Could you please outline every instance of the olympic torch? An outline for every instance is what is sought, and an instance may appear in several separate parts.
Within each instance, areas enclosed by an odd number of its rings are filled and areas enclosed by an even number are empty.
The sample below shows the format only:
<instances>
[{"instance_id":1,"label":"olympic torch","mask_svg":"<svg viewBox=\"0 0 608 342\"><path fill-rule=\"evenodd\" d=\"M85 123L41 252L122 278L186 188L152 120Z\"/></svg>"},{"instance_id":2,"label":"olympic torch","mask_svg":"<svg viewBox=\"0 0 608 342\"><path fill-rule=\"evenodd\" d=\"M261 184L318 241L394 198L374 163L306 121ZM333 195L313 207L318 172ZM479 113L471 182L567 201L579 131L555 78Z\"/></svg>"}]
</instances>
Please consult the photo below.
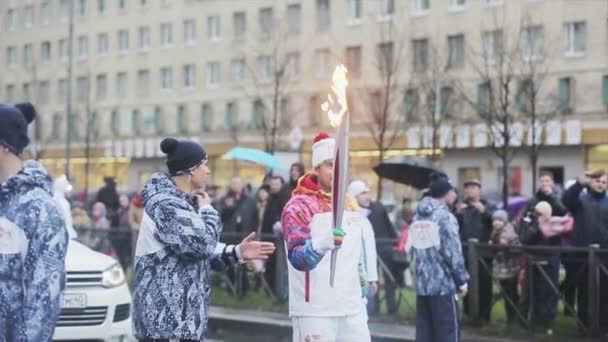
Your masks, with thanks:
<instances>
[{"instance_id":1,"label":"olympic torch","mask_svg":"<svg viewBox=\"0 0 608 342\"><path fill-rule=\"evenodd\" d=\"M322 106L323 111L327 113L331 126L337 128L334 165L333 170L332 203L332 219L333 229L342 228L349 162L349 143L348 139L350 123L346 95L346 90L348 83L346 76L347 70L344 65L338 65L334 71L332 79L332 93L328 94L328 100ZM337 250L331 250L330 269L330 286L333 287L337 262Z\"/></svg>"}]
</instances>

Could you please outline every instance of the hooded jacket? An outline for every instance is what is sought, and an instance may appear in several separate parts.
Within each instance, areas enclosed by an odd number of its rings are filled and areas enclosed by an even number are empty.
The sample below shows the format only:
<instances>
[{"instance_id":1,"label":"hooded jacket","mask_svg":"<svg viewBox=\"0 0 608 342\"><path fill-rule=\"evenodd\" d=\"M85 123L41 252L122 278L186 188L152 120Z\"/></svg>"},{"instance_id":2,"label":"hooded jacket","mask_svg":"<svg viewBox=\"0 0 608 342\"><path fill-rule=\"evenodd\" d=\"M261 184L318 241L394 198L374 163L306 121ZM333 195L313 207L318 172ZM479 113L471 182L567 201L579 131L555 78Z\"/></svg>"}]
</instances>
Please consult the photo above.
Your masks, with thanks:
<instances>
[{"instance_id":1,"label":"hooded jacket","mask_svg":"<svg viewBox=\"0 0 608 342\"><path fill-rule=\"evenodd\" d=\"M0 185L0 340L14 342L28 341L33 342L45 342L51 340L61 307L61 294L65 286L65 258L68 241L68 236L63 218L52 197L52 181L46 170L36 162L26 162L22 170L16 175Z\"/></svg>"},{"instance_id":2,"label":"hooded jacket","mask_svg":"<svg viewBox=\"0 0 608 342\"><path fill-rule=\"evenodd\" d=\"M145 185L142 191L142 197L145 204L145 210L136 249L136 255L134 272L133 317L135 334L137 338L204 340L206 335L210 289L210 269L221 270L237 261L235 247L218 243L222 228L218 212L210 206L199 207L191 196L179 190L169 176L164 174L155 174Z\"/></svg>"},{"instance_id":3,"label":"hooded jacket","mask_svg":"<svg viewBox=\"0 0 608 342\"><path fill-rule=\"evenodd\" d=\"M365 311L362 299L370 279L365 273L362 255L363 231L372 229L368 220L361 214L354 198L347 196L342 229L347 233L338 254L334 288L329 286L330 252L324 255L317 252L313 247L312 238L332 233L331 194L322 191L314 175L308 174L301 178L283 212L281 221L288 254L290 316L334 317L359 314Z\"/></svg>"},{"instance_id":4,"label":"hooded jacket","mask_svg":"<svg viewBox=\"0 0 608 342\"><path fill-rule=\"evenodd\" d=\"M416 215L410 229L408 240L406 248L415 261L416 292L418 296L431 296L455 294L457 290L468 282L469 275L465 267L458 231L458 224L456 219L445 204L434 198L426 197L419 203Z\"/></svg>"}]
</instances>

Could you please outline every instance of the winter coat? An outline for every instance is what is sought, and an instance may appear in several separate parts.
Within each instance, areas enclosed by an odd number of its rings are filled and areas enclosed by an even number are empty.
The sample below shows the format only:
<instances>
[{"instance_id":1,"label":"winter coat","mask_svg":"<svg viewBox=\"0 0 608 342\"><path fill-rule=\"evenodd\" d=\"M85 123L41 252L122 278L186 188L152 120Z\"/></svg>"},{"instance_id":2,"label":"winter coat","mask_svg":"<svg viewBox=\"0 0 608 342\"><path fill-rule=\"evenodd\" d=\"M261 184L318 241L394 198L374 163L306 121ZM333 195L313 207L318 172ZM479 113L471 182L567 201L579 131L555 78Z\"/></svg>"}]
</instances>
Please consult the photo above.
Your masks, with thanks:
<instances>
[{"instance_id":1,"label":"winter coat","mask_svg":"<svg viewBox=\"0 0 608 342\"><path fill-rule=\"evenodd\" d=\"M579 246L586 247L592 244L598 244L603 248L608 248L608 199L605 193L596 193L590 190L587 194L581 194L584 186L577 182L565 191L562 198L563 202L566 207L574 216L575 225L572 236L574 246Z\"/></svg>"},{"instance_id":2,"label":"winter coat","mask_svg":"<svg viewBox=\"0 0 608 342\"><path fill-rule=\"evenodd\" d=\"M238 201L236 200L236 196L233 192L229 192L221 201L219 210L223 226L223 232L229 232L248 233L256 230L258 223L258 216L256 203L254 199L243 193ZM226 206L225 201L228 198L232 198L234 202L233 206Z\"/></svg>"},{"instance_id":3,"label":"winter coat","mask_svg":"<svg viewBox=\"0 0 608 342\"><path fill-rule=\"evenodd\" d=\"M557 196L553 194L548 195L539 191L535 195L529 202L524 213L523 217L530 216L530 214L535 212L535 207L539 202L544 201L548 203L551 207L553 216L562 216L566 215L568 211ZM560 246L561 242L561 236L554 236L546 239L539 230L537 235L536 231L533 229L523 233L527 235L524 239L521 239L522 243L530 245ZM523 223L524 227L525 223Z\"/></svg>"},{"instance_id":4,"label":"winter coat","mask_svg":"<svg viewBox=\"0 0 608 342\"><path fill-rule=\"evenodd\" d=\"M445 204L434 198L426 197L418 205L417 212L411 225L406 249L415 262L416 292L418 296L426 296L449 295L457 293L458 289L468 283L469 275L465 267L460 240L458 234L458 224L456 219Z\"/></svg>"},{"instance_id":5,"label":"winter coat","mask_svg":"<svg viewBox=\"0 0 608 342\"><path fill-rule=\"evenodd\" d=\"M63 217L52 197L52 181L46 170L36 162L26 162L20 172L0 185L0 340L11 342L46 342L51 340L61 308L61 294L65 286L66 279L65 258L68 242L68 236Z\"/></svg>"},{"instance_id":6,"label":"winter coat","mask_svg":"<svg viewBox=\"0 0 608 342\"><path fill-rule=\"evenodd\" d=\"M142 194L145 205L145 211L137 243L134 271L133 318L135 337L139 339L147 338L164 339L181 339L204 340L206 336L210 290L210 269L221 270L237 261L235 247L218 243L222 228L218 212L211 205L199 207L193 197L179 190L169 176L164 174L156 174L145 184Z\"/></svg>"},{"instance_id":7,"label":"winter coat","mask_svg":"<svg viewBox=\"0 0 608 342\"><path fill-rule=\"evenodd\" d=\"M470 239L476 239L482 243L486 243L489 241L492 229L492 216L494 208L490 203L482 199L481 202L485 207L484 213L480 213L477 209L472 206L467 207L461 214L457 214L458 223L461 231L459 232L461 241L466 242Z\"/></svg>"},{"instance_id":8,"label":"winter coat","mask_svg":"<svg viewBox=\"0 0 608 342\"><path fill-rule=\"evenodd\" d=\"M288 197L282 192L275 194L271 193L267 201L267 202L262 222L262 234L273 234L273 227L276 223L281 221L281 217L283 209L287 203Z\"/></svg>"},{"instance_id":9,"label":"winter coat","mask_svg":"<svg viewBox=\"0 0 608 342\"><path fill-rule=\"evenodd\" d=\"M520 259L519 255L514 255L511 253L504 251L498 251L493 260L492 271L493 277L497 279L509 279L514 277L518 274ZM519 238L514 228L510 223L506 223L503 228L499 229L494 228L491 235L491 243L495 245L516 246L520 245Z\"/></svg>"},{"instance_id":10,"label":"winter coat","mask_svg":"<svg viewBox=\"0 0 608 342\"><path fill-rule=\"evenodd\" d=\"M334 227L331 221L331 195L321 190L315 176L308 174L302 178L283 212L281 223L288 254L290 316L341 317L348 315L364 314L365 310L362 299L366 294L369 279L365 272L366 267L362 258L363 230L370 230L369 221L359 213L359 209L353 197L347 197L345 201L343 228L346 234L339 252L334 287L329 286L330 252L324 255L314 249L313 238L320 238L326 234L330 234Z\"/></svg>"}]
</instances>

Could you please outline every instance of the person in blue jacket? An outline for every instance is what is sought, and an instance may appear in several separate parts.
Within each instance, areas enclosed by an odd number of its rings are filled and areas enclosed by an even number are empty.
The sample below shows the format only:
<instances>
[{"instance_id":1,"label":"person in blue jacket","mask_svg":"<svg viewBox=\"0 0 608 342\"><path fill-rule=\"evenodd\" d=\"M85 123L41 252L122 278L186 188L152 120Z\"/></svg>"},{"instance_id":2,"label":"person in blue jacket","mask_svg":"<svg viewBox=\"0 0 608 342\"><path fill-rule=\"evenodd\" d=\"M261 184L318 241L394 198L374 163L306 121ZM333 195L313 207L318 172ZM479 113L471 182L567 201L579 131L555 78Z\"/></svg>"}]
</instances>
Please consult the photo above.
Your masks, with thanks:
<instances>
[{"instance_id":1,"label":"person in blue jacket","mask_svg":"<svg viewBox=\"0 0 608 342\"><path fill-rule=\"evenodd\" d=\"M416 342L460 342L460 327L456 295L465 296L468 288L469 275L465 267L459 235L459 229L457 220L448 207L453 204L457 197L451 182L445 174L437 173L432 175L428 195L419 203L414 221L410 227L410 232L406 246L415 263L416 292L417 296Z\"/></svg>"},{"instance_id":2,"label":"person in blue jacket","mask_svg":"<svg viewBox=\"0 0 608 342\"><path fill-rule=\"evenodd\" d=\"M28 124L34 120L36 113L35 108L29 103L13 105L0 104L0 342L46 342L51 340L61 308L61 294L65 286L65 258L68 242L68 235L63 218L52 197L53 182L47 171L38 163L33 161L22 162L21 154L29 142L27 131Z\"/></svg>"},{"instance_id":3,"label":"person in blue jacket","mask_svg":"<svg viewBox=\"0 0 608 342\"><path fill-rule=\"evenodd\" d=\"M145 208L137 244L134 273L133 314L135 337L140 341L204 341L206 336L210 290L210 270L221 270L240 261L266 258L275 251L273 243L254 241L255 233L251 234L236 246L219 243L222 227L219 214L211 205L211 199L203 190L210 172L207 166L207 153L200 144L190 141L167 138L161 142L161 149L166 155L168 174L158 173L152 176L143 187L142 194Z\"/></svg>"}]
</instances>

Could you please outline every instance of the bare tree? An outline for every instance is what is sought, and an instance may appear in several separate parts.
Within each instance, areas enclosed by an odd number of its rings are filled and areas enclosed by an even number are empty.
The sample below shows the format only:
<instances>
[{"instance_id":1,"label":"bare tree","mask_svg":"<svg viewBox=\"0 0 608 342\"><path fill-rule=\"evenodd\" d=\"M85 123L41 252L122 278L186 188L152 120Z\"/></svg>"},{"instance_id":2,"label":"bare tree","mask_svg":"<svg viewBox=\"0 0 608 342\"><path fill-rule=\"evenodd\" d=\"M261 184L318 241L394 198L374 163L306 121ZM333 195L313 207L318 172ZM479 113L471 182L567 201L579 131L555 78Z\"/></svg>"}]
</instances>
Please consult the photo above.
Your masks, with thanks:
<instances>
[{"instance_id":1,"label":"bare tree","mask_svg":"<svg viewBox=\"0 0 608 342\"><path fill-rule=\"evenodd\" d=\"M386 150L391 148L398 137L404 132L406 116L397 109L403 99L403 86L400 80L404 59L404 40L392 21L380 25L379 32L380 41L377 46L373 66L372 80L364 80L365 86L351 91L362 101L363 107L361 112L365 112L370 121L365 123L376 148L379 152L378 162L384 161ZM378 199L382 196L381 178L378 182ZM347 49L346 64L348 69L351 64ZM348 101L352 105L354 101Z\"/></svg>"}]
</instances>

